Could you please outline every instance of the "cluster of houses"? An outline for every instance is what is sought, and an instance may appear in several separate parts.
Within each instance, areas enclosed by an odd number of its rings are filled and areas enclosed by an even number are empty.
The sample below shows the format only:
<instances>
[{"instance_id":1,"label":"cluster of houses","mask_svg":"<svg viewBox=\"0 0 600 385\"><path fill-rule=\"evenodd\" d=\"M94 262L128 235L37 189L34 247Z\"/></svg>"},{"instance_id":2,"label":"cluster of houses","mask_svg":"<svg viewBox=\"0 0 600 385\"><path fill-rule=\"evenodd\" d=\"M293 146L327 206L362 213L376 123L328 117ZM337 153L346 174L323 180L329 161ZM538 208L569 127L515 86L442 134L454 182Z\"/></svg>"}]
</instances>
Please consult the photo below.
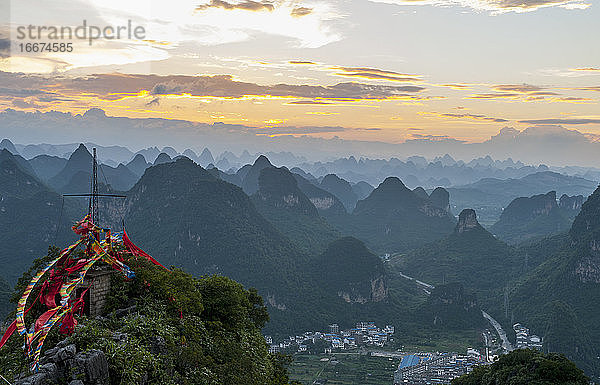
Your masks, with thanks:
<instances>
[{"instance_id":1,"label":"cluster of houses","mask_svg":"<svg viewBox=\"0 0 600 385\"><path fill-rule=\"evenodd\" d=\"M308 331L303 334L289 337L279 343L274 343L271 336L265 336L266 341L270 347L269 351L272 353L284 352L288 353L301 352L328 353L334 351L354 349L360 346L368 345L382 347L392 340L394 332L394 326L388 325L383 328L377 327L374 322L358 322L355 328L345 330L341 330L338 324L329 324L327 332L310 332ZM315 346L320 347L315 350Z\"/></svg>"},{"instance_id":2,"label":"cluster of houses","mask_svg":"<svg viewBox=\"0 0 600 385\"><path fill-rule=\"evenodd\" d=\"M466 373L470 373L475 366L485 364L477 350L469 349L466 355L460 355L456 353L423 353L409 354L403 357L398 369L394 374L394 385L418 385L441 384L450 384L452 380Z\"/></svg>"},{"instance_id":3,"label":"cluster of houses","mask_svg":"<svg viewBox=\"0 0 600 385\"><path fill-rule=\"evenodd\" d=\"M540 350L541 351L543 347L543 342L541 338L537 335L529 334L530 333L529 329L519 323L513 324L513 328L516 334L516 349L525 349L527 348Z\"/></svg>"}]
</instances>

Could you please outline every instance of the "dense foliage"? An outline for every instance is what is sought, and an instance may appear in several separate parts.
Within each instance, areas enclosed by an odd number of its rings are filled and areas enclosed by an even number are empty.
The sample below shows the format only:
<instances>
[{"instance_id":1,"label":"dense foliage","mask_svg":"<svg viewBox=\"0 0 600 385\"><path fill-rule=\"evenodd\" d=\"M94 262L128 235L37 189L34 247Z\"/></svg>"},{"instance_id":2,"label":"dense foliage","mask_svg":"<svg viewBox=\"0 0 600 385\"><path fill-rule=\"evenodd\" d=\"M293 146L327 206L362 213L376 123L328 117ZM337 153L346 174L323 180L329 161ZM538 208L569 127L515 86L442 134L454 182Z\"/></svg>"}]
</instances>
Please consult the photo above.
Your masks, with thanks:
<instances>
[{"instance_id":1,"label":"dense foliage","mask_svg":"<svg viewBox=\"0 0 600 385\"><path fill-rule=\"evenodd\" d=\"M506 355L501 356L497 361L490 365L477 367L470 373L452 381L452 385L495 385L499 384L522 385L589 385L589 380L580 369L562 355L552 353L546 354L533 350L524 349L514 351Z\"/></svg>"},{"instance_id":2,"label":"dense foliage","mask_svg":"<svg viewBox=\"0 0 600 385\"><path fill-rule=\"evenodd\" d=\"M456 231L444 238L407 254L397 262L399 268L407 274L425 282L435 285L446 283L460 282L467 289L475 292L480 299L488 297L496 290L503 287L511 279L521 272L522 267L519 256L515 254L513 249L503 242L498 240L481 226L478 225L473 229L460 233Z\"/></svg>"},{"instance_id":3,"label":"dense foliage","mask_svg":"<svg viewBox=\"0 0 600 385\"><path fill-rule=\"evenodd\" d=\"M502 213L499 221L490 228L490 231L509 243L514 244L533 238L539 238L566 231L570 226L569 212L559 207L556 201L556 192L552 191L546 194L536 195L528 198L526 197L517 198L510 203Z\"/></svg>"},{"instance_id":4,"label":"dense foliage","mask_svg":"<svg viewBox=\"0 0 600 385\"><path fill-rule=\"evenodd\" d=\"M315 254L322 252L329 243L339 237L339 233L320 216L316 208L306 195L299 189L297 181L289 170L285 168L278 168L270 167L262 170L259 177L259 190L252 197L252 201L259 212L294 243L296 247L306 253Z\"/></svg>"},{"instance_id":5,"label":"dense foliage","mask_svg":"<svg viewBox=\"0 0 600 385\"><path fill-rule=\"evenodd\" d=\"M112 384L257 384L287 384L289 381L285 367L290 362L282 357L270 355L260 330L268 320L268 314L261 298L254 289L246 290L238 283L224 277L214 276L197 279L179 269L169 271L141 259L127 261L136 273L136 278L130 281L119 274L113 275L111 289L104 317L89 319L82 317L75 333L69 339L80 350L98 349L104 352L109 362L110 380ZM25 366L18 336L12 336L9 345L0 350L0 369L3 374L15 374L24 370ZM53 332L44 349L50 349L61 337ZM29 273L24 276L23 283L28 279Z\"/></svg>"}]
</instances>

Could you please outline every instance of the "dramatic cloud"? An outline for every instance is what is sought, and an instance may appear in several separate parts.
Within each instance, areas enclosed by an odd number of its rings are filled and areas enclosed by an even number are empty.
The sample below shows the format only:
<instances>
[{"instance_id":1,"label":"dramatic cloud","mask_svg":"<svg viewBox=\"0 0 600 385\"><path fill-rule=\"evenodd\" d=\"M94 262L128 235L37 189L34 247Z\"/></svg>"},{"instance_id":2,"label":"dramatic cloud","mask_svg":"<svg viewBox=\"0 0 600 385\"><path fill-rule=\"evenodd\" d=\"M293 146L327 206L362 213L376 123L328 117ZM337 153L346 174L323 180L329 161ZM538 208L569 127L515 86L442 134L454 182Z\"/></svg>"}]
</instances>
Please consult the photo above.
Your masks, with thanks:
<instances>
[{"instance_id":1,"label":"dramatic cloud","mask_svg":"<svg viewBox=\"0 0 600 385\"><path fill-rule=\"evenodd\" d=\"M262 128L253 130L256 134L261 135L302 135L313 134L326 133L341 132L349 130L348 128L340 127L283 127L278 126L274 127Z\"/></svg>"},{"instance_id":2,"label":"dramatic cloud","mask_svg":"<svg viewBox=\"0 0 600 385\"><path fill-rule=\"evenodd\" d=\"M193 96L207 96L235 98L246 96L302 97L306 98L342 100L385 99L401 97L424 90L424 87L414 86L392 86L374 85L351 82L347 83L339 83L331 86L297 85L279 84L271 86L264 86L256 84L236 81L229 75L218 75L216 76L200 76L196 77L180 76L166 76L163 81L155 83L151 89L151 94L155 95L166 94L189 94Z\"/></svg>"},{"instance_id":3,"label":"dramatic cloud","mask_svg":"<svg viewBox=\"0 0 600 385\"><path fill-rule=\"evenodd\" d=\"M425 112L421 112L420 115L429 115L434 116L438 118L445 119L470 120L484 122L505 123L510 121L506 119L490 117L483 115L478 114L462 113L463 114L455 113L447 113Z\"/></svg>"},{"instance_id":4,"label":"dramatic cloud","mask_svg":"<svg viewBox=\"0 0 600 385\"><path fill-rule=\"evenodd\" d=\"M288 62L289 64L300 65L316 65L317 63L310 61L305 61L293 60Z\"/></svg>"},{"instance_id":5,"label":"dramatic cloud","mask_svg":"<svg viewBox=\"0 0 600 385\"><path fill-rule=\"evenodd\" d=\"M415 75L404 74L396 72L382 70L374 68L354 67L334 67L333 69L337 71L336 75L350 77L356 77L374 80L384 80L402 82L416 82L421 81L420 77Z\"/></svg>"},{"instance_id":6,"label":"dramatic cloud","mask_svg":"<svg viewBox=\"0 0 600 385\"><path fill-rule=\"evenodd\" d=\"M119 100L126 97L172 95L188 95L194 97L234 98L253 97L269 97L302 98L310 99L289 103L298 104L322 104L328 101L347 101L401 99L413 99L414 95L424 90L424 87L409 85L398 86L365 84L354 82L339 83L332 85L293 85L289 84L261 85L254 83L237 81L230 75L200 76L166 76L135 74L100 74L82 77L47 78L39 75L14 74L0 72L0 80L6 80L7 87L0 88L0 96L23 97L35 96L76 97L88 97L92 96L109 101ZM157 100L149 103L159 104Z\"/></svg>"},{"instance_id":7,"label":"dramatic cloud","mask_svg":"<svg viewBox=\"0 0 600 385\"><path fill-rule=\"evenodd\" d=\"M202 11L211 8L222 8L228 10L238 9L250 11L273 11L275 7L272 2L260 2L249 0L244 1L236 3L231 3L226 1L220 0L211 0L210 3L199 5L195 10Z\"/></svg>"},{"instance_id":8,"label":"dramatic cloud","mask_svg":"<svg viewBox=\"0 0 600 385\"><path fill-rule=\"evenodd\" d=\"M425 5L448 6L454 5L472 8L476 10L480 10L489 11L496 14L498 13L515 12L520 13L533 11L547 7L559 7L567 9L586 9L592 5L584 0L372 0L370 1L378 2L402 5Z\"/></svg>"},{"instance_id":9,"label":"dramatic cloud","mask_svg":"<svg viewBox=\"0 0 600 385\"><path fill-rule=\"evenodd\" d=\"M407 140L406 143L417 142L436 142L449 143L456 144L463 143L466 141L458 140L446 135L438 135L424 134L412 133L410 135L412 139Z\"/></svg>"},{"instance_id":10,"label":"dramatic cloud","mask_svg":"<svg viewBox=\"0 0 600 385\"><path fill-rule=\"evenodd\" d=\"M306 16L312 13L313 11L313 9L312 8L302 7L297 7L292 10L291 15L295 17L301 17Z\"/></svg>"},{"instance_id":11,"label":"dramatic cloud","mask_svg":"<svg viewBox=\"0 0 600 385\"><path fill-rule=\"evenodd\" d=\"M22 100L16 99L12 101L13 106L23 109L40 109L38 108L42 107L34 102L29 102Z\"/></svg>"},{"instance_id":12,"label":"dramatic cloud","mask_svg":"<svg viewBox=\"0 0 600 385\"><path fill-rule=\"evenodd\" d=\"M521 96L523 94L517 93L481 93L479 94L473 94L466 97L469 99L498 99L517 98Z\"/></svg>"},{"instance_id":13,"label":"dramatic cloud","mask_svg":"<svg viewBox=\"0 0 600 385\"><path fill-rule=\"evenodd\" d=\"M494 85L490 87L496 91L507 92L529 93L543 90L545 88L538 86L525 84L517 85L513 85L510 84L506 85Z\"/></svg>"},{"instance_id":14,"label":"dramatic cloud","mask_svg":"<svg viewBox=\"0 0 600 385\"><path fill-rule=\"evenodd\" d=\"M590 72L600 72L600 68L591 67L588 67L584 68L575 68L571 70L573 71Z\"/></svg>"},{"instance_id":15,"label":"dramatic cloud","mask_svg":"<svg viewBox=\"0 0 600 385\"><path fill-rule=\"evenodd\" d=\"M573 118L550 118L548 119L538 119L520 120L519 123L531 124L542 125L546 124L547 125L572 125L595 124L600 124L600 119Z\"/></svg>"},{"instance_id":16,"label":"dramatic cloud","mask_svg":"<svg viewBox=\"0 0 600 385\"><path fill-rule=\"evenodd\" d=\"M584 87L570 88L574 90L589 91L596 91L600 92L600 86L585 86L587 87Z\"/></svg>"},{"instance_id":17,"label":"dramatic cloud","mask_svg":"<svg viewBox=\"0 0 600 385\"><path fill-rule=\"evenodd\" d=\"M449 88L459 90L466 90L471 88L472 86L468 84L452 83L450 84L443 84L437 85L437 86Z\"/></svg>"},{"instance_id":18,"label":"dramatic cloud","mask_svg":"<svg viewBox=\"0 0 600 385\"><path fill-rule=\"evenodd\" d=\"M322 101L308 100L301 100L299 101L293 101L286 104L306 105L330 105L334 103Z\"/></svg>"}]
</instances>

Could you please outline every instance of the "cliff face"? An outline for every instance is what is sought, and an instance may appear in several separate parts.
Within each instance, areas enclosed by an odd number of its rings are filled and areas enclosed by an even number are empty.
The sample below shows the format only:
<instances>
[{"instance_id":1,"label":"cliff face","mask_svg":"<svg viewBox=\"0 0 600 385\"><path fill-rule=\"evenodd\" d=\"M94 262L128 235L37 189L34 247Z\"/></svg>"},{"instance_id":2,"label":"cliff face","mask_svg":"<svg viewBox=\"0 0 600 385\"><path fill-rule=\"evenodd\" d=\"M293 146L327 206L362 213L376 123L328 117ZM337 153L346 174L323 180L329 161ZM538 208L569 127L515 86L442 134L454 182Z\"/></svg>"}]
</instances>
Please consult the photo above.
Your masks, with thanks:
<instances>
[{"instance_id":1,"label":"cliff face","mask_svg":"<svg viewBox=\"0 0 600 385\"><path fill-rule=\"evenodd\" d=\"M387 298L388 293L385 273L381 259L373 254L357 239L350 237L345 237L332 242L321 256L317 266L317 275L321 277L324 286L329 291L334 292L347 303L356 303L379 302Z\"/></svg>"},{"instance_id":2,"label":"cliff face","mask_svg":"<svg viewBox=\"0 0 600 385\"><path fill-rule=\"evenodd\" d=\"M574 271L576 275L581 282L587 282L600 283L600 186L596 191L582 206L581 211L575 220L571 229L570 234L578 251L579 259Z\"/></svg>"},{"instance_id":3,"label":"cliff face","mask_svg":"<svg viewBox=\"0 0 600 385\"><path fill-rule=\"evenodd\" d=\"M598 361L600 341L600 314L597 310L600 305L600 188L598 188L582 206L567 236L562 237L563 241L554 246L546 239L540 241L535 247L547 250L548 255L545 261L517 282L510 296L511 309L518 318L537 330L544 331L544 344L546 349L562 353L574 361L588 373L600 378L600 365Z\"/></svg>"},{"instance_id":4,"label":"cliff face","mask_svg":"<svg viewBox=\"0 0 600 385\"><path fill-rule=\"evenodd\" d=\"M567 207L577 207L580 198L563 195L562 201L563 209L557 203L555 190L545 194L536 195L529 197L523 197L513 200L504 210L498 222L489 229L499 237L507 242L515 244L527 240L552 235L565 231L569 228L572 218L574 218L573 210L568 209Z\"/></svg>"},{"instance_id":5,"label":"cliff face","mask_svg":"<svg viewBox=\"0 0 600 385\"><path fill-rule=\"evenodd\" d=\"M448 213L451 213L449 200L450 196L448 191L442 187L438 187L433 190L429 197L429 198L433 205L437 207L442 209Z\"/></svg>"},{"instance_id":6,"label":"cliff face","mask_svg":"<svg viewBox=\"0 0 600 385\"><path fill-rule=\"evenodd\" d=\"M456 233L461 234L481 227L477 220L477 216L475 210L471 209L464 209L460 214L458 223L455 230Z\"/></svg>"},{"instance_id":7,"label":"cliff face","mask_svg":"<svg viewBox=\"0 0 600 385\"><path fill-rule=\"evenodd\" d=\"M583 195L578 195L570 196L563 194L560 198L559 203L559 207L564 209L573 211L577 211L577 214L581 210L582 206L586 199Z\"/></svg>"}]
</instances>

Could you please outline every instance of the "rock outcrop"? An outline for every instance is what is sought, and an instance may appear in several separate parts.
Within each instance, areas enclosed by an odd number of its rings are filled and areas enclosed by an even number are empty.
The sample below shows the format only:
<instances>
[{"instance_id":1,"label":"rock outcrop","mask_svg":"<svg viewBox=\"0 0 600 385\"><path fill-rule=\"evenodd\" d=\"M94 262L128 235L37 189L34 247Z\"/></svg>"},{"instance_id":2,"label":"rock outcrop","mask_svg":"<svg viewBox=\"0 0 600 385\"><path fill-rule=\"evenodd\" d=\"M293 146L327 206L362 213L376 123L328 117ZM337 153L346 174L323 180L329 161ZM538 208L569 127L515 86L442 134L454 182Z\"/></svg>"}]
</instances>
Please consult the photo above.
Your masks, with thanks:
<instances>
[{"instance_id":1,"label":"rock outcrop","mask_svg":"<svg viewBox=\"0 0 600 385\"><path fill-rule=\"evenodd\" d=\"M52 385L56 384L83 385L106 385L110 384L110 380L108 364L105 354L99 350L92 350L85 352L77 352L76 348L74 344L68 344L68 340L64 340L58 344L55 348L49 350L45 353L40 361L40 365L39 372L30 376L14 380L14 385Z\"/></svg>"},{"instance_id":2,"label":"rock outcrop","mask_svg":"<svg viewBox=\"0 0 600 385\"><path fill-rule=\"evenodd\" d=\"M459 220L455 231L460 234L481 227L477 220L477 216L475 210L471 209L464 209L459 215Z\"/></svg>"}]
</instances>

